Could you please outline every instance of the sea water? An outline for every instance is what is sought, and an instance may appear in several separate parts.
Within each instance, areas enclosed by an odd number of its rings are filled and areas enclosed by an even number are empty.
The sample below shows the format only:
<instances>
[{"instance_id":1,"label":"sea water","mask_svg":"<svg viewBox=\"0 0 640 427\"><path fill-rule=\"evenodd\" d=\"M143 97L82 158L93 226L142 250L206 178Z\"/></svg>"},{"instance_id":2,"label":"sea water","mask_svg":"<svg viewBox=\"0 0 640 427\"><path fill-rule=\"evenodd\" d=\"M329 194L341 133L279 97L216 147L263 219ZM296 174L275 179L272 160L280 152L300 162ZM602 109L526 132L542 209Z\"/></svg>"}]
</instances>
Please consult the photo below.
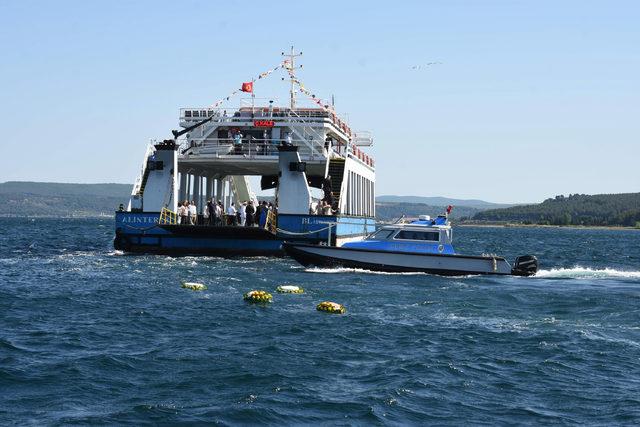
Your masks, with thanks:
<instances>
[{"instance_id":1,"label":"sea water","mask_svg":"<svg viewBox=\"0 0 640 427\"><path fill-rule=\"evenodd\" d=\"M347 269L305 269L289 259L144 256L125 255L112 249L113 220L1 219L0 228L0 424L142 424L211 423L234 424L524 424L637 424L640 420L640 231L539 228L454 228L455 247L461 254L497 253L511 259L529 253L539 256L541 271L533 278L476 276L447 278L423 274L379 274ZM274 301L266 307L244 303L242 294L254 288L273 292ZM326 299L346 305L347 313L339 316L315 311L315 306ZM274 289L283 283L303 286L305 294L277 294ZM205 283L207 291L196 292L180 287L181 280Z\"/></svg>"}]
</instances>

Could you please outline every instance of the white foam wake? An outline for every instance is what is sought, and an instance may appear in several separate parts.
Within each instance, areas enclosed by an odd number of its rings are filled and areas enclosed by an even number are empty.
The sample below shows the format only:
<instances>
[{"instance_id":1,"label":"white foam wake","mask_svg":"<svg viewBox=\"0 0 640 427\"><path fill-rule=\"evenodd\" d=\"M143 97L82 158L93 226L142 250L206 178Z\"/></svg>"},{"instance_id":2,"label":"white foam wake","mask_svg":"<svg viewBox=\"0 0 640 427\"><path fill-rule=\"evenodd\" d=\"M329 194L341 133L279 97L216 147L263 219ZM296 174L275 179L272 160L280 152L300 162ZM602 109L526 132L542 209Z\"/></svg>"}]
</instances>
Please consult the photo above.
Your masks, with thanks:
<instances>
[{"instance_id":1,"label":"white foam wake","mask_svg":"<svg viewBox=\"0 0 640 427\"><path fill-rule=\"evenodd\" d=\"M544 270L539 270L534 277L541 278L569 278L582 279L605 278L640 278L640 271L625 271L608 268L600 269L592 269L592 268L576 266L572 268L563 268Z\"/></svg>"},{"instance_id":2,"label":"white foam wake","mask_svg":"<svg viewBox=\"0 0 640 427\"><path fill-rule=\"evenodd\" d=\"M384 272L353 268L321 268L316 267L312 268L305 268L304 272L316 273L333 274L356 273L376 274L381 275L425 275L428 273L418 272Z\"/></svg>"}]
</instances>

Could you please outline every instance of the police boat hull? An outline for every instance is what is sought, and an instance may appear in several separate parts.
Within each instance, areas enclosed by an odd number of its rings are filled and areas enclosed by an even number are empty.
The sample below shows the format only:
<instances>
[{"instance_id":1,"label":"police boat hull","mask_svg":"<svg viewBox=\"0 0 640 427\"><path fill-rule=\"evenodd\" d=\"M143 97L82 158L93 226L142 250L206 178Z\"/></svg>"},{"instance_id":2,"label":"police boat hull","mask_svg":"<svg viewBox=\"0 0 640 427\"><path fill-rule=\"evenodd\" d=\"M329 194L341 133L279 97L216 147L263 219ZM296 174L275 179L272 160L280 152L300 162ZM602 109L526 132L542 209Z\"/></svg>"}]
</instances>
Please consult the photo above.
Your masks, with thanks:
<instances>
[{"instance_id":1,"label":"police boat hull","mask_svg":"<svg viewBox=\"0 0 640 427\"><path fill-rule=\"evenodd\" d=\"M519 257L514 268L502 257L492 256L474 256L454 254L434 254L399 252L324 246L291 243L285 242L283 246L286 253L304 266L357 268L371 271L392 272L421 272L439 275L452 276L489 274L496 275L513 275L526 276L534 274L537 269L537 261L534 256ZM535 270L532 265L525 268L517 268L523 264L535 261Z\"/></svg>"}]
</instances>

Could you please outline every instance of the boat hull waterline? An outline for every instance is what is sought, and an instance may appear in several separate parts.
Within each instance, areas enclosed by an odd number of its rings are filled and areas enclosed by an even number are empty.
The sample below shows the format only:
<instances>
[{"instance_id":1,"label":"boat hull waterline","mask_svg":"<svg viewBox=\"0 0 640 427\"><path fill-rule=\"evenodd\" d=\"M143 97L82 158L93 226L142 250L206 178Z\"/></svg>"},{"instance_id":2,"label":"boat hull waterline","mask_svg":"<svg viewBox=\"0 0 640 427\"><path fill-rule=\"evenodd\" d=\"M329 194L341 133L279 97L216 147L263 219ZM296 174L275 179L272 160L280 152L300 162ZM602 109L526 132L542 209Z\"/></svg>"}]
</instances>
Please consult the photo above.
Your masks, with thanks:
<instances>
[{"instance_id":1,"label":"boat hull waterline","mask_svg":"<svg viewBox=\"0 0 640 427\"><path fill-rule=\"evenodd\" d=\"M530 275L514 271L511 266L503 257L493 256L473 256L453 254L423 254L400 252L381 251L289 243L285 242L283 246L286 253L304 266L353 268L373 271L388 272L420 272L448 276L477 275Z\"/></svg>"}]
</instances>

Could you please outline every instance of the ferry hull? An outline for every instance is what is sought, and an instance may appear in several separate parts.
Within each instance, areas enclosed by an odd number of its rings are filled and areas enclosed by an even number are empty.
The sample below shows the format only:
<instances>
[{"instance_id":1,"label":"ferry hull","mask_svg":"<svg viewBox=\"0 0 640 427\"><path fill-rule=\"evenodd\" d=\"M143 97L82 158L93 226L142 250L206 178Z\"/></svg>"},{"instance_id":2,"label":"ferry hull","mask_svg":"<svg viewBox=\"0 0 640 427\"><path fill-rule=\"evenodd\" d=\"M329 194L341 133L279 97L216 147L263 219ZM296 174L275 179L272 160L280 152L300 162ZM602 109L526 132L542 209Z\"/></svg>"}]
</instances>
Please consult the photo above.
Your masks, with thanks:
<instances>
[{"instance_id":1,"label":"ferry hull","mask_svg":"<svg viewBox=\"0 0 640 427\"><path fill-rule=\"evenodd\" d=\"M302 215L281 215L278 219L279 234L275 234L260 227L167 225L158 223L160 213L124 212L116 212L116 235L114 241L114 248L129 253L179 255L242 256L271 256L280 257L285 256L283 245L284 240L311 243L330 242L334 244L342 239L370 233L375 229L374 220L365 218L325 217ZM334 222L333 227L328 228L327 222Z\"/></svg>"},{"instance_id":2,"label":"ferry hull","mask_svg":"<svg viewBox=\"0 0 640 427\"><path fill-rule=\"evenodd\" d=\"M284 248L287 254L303 265L307 266L355 268L373 271L392 272L421 272L449 276L456 276L476 274L512 275L512 269L508 262L502 257L483 257L442 254L422 254L341 248L303 244L285 243Z\"/></svg>"}]
</instances>

